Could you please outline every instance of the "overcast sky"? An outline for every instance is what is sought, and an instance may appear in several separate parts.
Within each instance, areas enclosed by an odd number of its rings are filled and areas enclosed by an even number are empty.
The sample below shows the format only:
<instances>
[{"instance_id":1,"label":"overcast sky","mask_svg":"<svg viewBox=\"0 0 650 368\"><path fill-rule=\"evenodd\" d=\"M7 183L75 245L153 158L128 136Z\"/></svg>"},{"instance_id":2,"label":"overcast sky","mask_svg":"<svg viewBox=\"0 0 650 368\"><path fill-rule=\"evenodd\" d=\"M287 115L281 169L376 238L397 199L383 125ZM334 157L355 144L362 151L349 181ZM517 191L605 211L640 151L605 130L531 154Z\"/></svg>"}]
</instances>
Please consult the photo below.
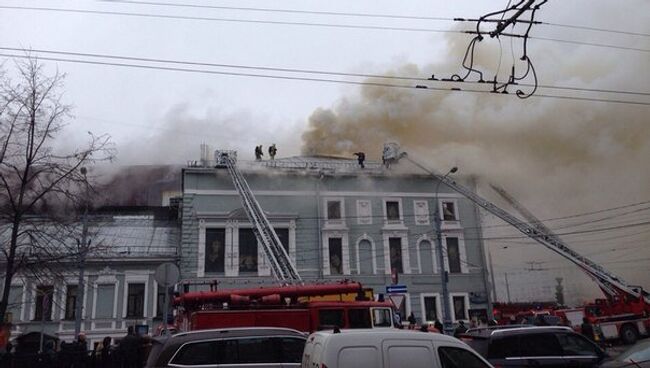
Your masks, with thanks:
<instances>
[{"instance_id":1,"label":"overcast sky","mask_svg":"<svg viewBox=\"0 0 650 368\"><path fill-rule=\"evenodd\" d=\"M566 101L537 97L522 101L513 96L487 96L365 88L356 85L94 65L43 60L49 69L66 73L64 100L74 106L74 114L66 133L66 145L82 141L86 131L111 134L118 148L118 163L181 163L199 158L199 143L240 150L240 157L251 158L254 145L278 143L279 157L298 154L306 147L346 154L360 146L374 159L382 141L395 138L427 158L436 157L439 170L455 163L465 173L481 175L510 188L542 218L553 218L650 200L648 160L650 153L650 107L615 103ZM437 76L458 72L464 50L471 37L442 31L471 29L471 25L451 21L177 7L95 1L0 1L0 42L0 47L99 54L180 61L380 75ZM548 25L535 25L530 36L613 45L618 49L531 39L528 52L536 67L540 84L648 92L650 52L620 48L650 49L650 37L608 32L598 32ZM194 0L191 4L329 12L449 18L473 18L504 7L507 1L385 1L208 1ZM550 23L650 34L650 5L647 1L548 1L538 13L538 20ZM363 81L363 78L172 64L113 60L122 63L269 75ZM486 53L482 66L489 70L501 60L502 69L507 69L513 55L508 52L519 43L506 38L501 42L486 40L481 46ZM648 96L545 90L537 93L649 102ZM649 284L650 278L642 270L646 263L612 265L636 282ZM66 9L222 19L220 21L54 11ZM629 240L648 258L647 235ZM42 57L94 60L86 57L33 53ZM495 263L513 253L497 245ZM334 25L390 27L394 30L338 27ZM558 262L543 249L536 260ZM529 248L518 247L520 259L532 258ZM7 9L12 6L52 8L48 10ZM260 23L256 21L312 23L299 25ZM592 247L612 248L604 238ZM619 261L639 253L615 253ZM11 74L12 60L3 65ZM24 54L0 49L0 54Z\"/></svg>"}]
</instances>

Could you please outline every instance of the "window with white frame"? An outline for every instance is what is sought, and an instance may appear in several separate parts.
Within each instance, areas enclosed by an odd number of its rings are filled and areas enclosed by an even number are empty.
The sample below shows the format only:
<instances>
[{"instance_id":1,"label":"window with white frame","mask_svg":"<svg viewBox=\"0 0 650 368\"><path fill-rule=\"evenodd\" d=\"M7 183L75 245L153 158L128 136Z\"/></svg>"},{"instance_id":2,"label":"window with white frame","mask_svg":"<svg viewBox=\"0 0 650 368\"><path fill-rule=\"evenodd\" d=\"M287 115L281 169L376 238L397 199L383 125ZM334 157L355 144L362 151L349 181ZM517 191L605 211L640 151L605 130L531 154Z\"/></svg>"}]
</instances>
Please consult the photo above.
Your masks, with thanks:
<instances>
[{"instance_id":1,"label":"window with white frame","mask_svg":"<svg viewBox=\"0 0 650 368\"><path fill-rule=\"evenodd\" d=\"M461 259L459 239L458 237L447 236L446 241L447 258L449 269L449 273L462 273Z\"/></svg>"},{"instance_id":2,"label":"window with white frame","mask_svg":"<svg viewBox=\"0 0 650 368\"><path fill-rule=\"evenodd\" d=\"M343 257L342 242L342 238L335 237L328 238L328 241L329 260L330 272L331 275L343 275Z\"/></svg>"},{"instance_id":3,"label":"window with white frame","mask_svg":"<svg viewBox=\"0 0 650 368\"><path fill-rule=\"evenodd\" d=\"M209 228L205 230L205 272L216 273L224 273L225 267L225 228Z\"/></svg>"},{"instance_id":4,"label":"window with white frame","mask_svg":"<svg viewBox=\"0 0 650 368\"><path fill-rule=\"evenodd\" d=\"M239 273L258 273L258 242L253 230L249 228L240 228L238 232L239 236Z\"/></svg>"},{"instance_id":5,"label":"window with white frame","mask_svg":"<svg viewBox=\"0 0 650 368\"><path fill-rule=\"evenodd\" d=\"M365 225L372 224L372 206L370 200L357 200L357 220L358 224Z\"/></svg>"},{"instance_id":6,"label":"window with white frame","mask_svg":"<svg viewBox=\"0 0 650 368\"><path fill-rule=\"evenodd\" d=\"M144 317L145 283L127 283L127 303L126 318L140 318Z\"/></svg>"},{"instance_id":7,"label":"window with white frame","mask_svg":"<svg viewBox=\"0 0 650 368\"><path fill-rule=\"evenodd\" d=\"M441 202L442 214L442 220L445 221L458 221L458 217L457 206L456 201L450 200L444 200Z\"/></svg>"},{"instance_id":8,"label":"window with white frame","mask_svg":"<svg viewBox=\"0 0 650 368\"><path fill-rule=\"evenodd\" d=\"M416 225L430 225L429 215L429 211L428 202L425 200L414 200L414 209L415 221Z\"/></svg>"},{"instance_id":9,"label":"window with white frame","mask_svg":"<svg viewBox=\"0 0 650 368\"><path fill-rule=\"evenodd\" d=\"M95 318L100 319L106 319L113 318L114 312L115 294L116 284L101 284L96 286L96 295L94 303L95 307Z\"/></svg>"},{"instance_id":10,"label":"window with white frame","mask_svg":"<svg viewBox=\"0 0 650 368\"><path fill-rule=\"evenodd\" d=\"M430 295L422 294L423 320L427 322L433 322L439 320L440 312L439 307L440 303L438 295Z\"/></svg>"},{"instance_id":11,"label":"window with white frame","mask_svg":"<svg viewBox=\"0 0 650 368\"><path fill-rule=\"evenodd\" d=\"M392 222L401 221L400 201L388 200L385 203L386 212L385 214L387 221Z\"/></svg>"},{"instance_id":12,"label":"window with white frame","mask_svg":"<svg viewBox=\"0 0 650 368\"><path fill-rule=\"evenodd\" d=\"M52 315L53 297L54 289L52 285L40 285L36 287L35 294L35 306L34 320L39 321L43 319L49 321L52 319Z\"/></svg>"},{"instance_id":13,"label":"window with white frame","mask_svg":"<svg viewBox=\"0 0 650 368\"><path fill-rule=\"evenodd\" d=\"M287 228L276 228L274 229L283 247L289 256L290 251L289 244L289 229Z\"/></svg>"},{"instance_id":14,"label":"window with white frame","mask_svg":"<svg viewBox=\"0 0 650 368\"><path fill-rule=\"evenodd\" d=\"M469 298L467 294L463 293L459 293L457 294L451 293L451 308L453 315L453 321L464 320L468 320Z\"/></svg>"},{"instance_id":15,"label":"window with white frame","mask_svg":"<svg viewBox=\"0 0 650 368\"><path fill-rule=\"evenodd\" d=\"M24 289L23 285L12 285L10 289L9 302L8 301L7 312L11 313L11 317L12 321L20 321L22 317L21 316L23 308L23 289Z\"/></svg>"},{"instance_id":16,"label":"window with white frame","mask_svg":"<svg viewBox=\"0 0 650 368\"><path fill-rule=\"evenodd\" d=\"M399 273L403 273L404 269L402 253L402 237L389 237L389 256L390 262L391 272L395 271Z\"/></svg>"},{"instance_id":17,"label":"window with white frame","mask_svg":"<svg viewBox=\"0 0 650 368\"><path fill-rule=\"evenodd\" d=\"M330 220L341 220L342 218L342 201L337 199L329 199L327 200L326 201L326 211L327 219Z\"/></svg>"},{"instance_id":18,"label":"window with white frame","mask_svg":"<svg viewBox=\"0 0 650 368\"><path fill-rule=\"evenodd\" d=\"M76 316L76 304L78 296L78 285L66 285L65 303L64 307L65 309L64 320L74 320Z\"/></svg>"}]
</instances>

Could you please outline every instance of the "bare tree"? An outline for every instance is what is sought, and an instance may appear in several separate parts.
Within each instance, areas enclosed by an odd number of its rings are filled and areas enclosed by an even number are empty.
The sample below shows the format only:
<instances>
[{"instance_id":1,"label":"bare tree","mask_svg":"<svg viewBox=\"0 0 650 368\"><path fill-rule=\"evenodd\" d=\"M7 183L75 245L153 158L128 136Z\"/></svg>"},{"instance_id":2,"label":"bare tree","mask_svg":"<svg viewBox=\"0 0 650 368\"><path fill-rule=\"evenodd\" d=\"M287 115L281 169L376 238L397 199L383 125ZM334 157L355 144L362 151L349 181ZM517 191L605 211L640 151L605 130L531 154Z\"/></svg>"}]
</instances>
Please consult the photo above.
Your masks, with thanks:
<instances>
[{"instance_id":1,"label":"bare tree","mask_svg":"<svg viewBox=\"0 0 650 368\"><path fill-rule=\"evenodd\" d=\"M26 61L16 62L15 80L5 76L0 87L0 215L1 253L0 266L4 266L3 292L0 301L0 316L4 316L8 305L11 282L15 275L33 270L43 273L54 261L74 257L75 247L70 246L70 238L74 236L76 226L65 226L74 222L69 215L86 203L85 189L88 184L86 176L82 174L80 168L104 160L111 160L115 152L109 136L88 134L88 142L82 147L61 149L61 133L70 115L70 106L63 104L61 100L64 75L57 72L50 76L46 74L41 63L37 59L29 57Z\"/></svg>"}]
</instances>

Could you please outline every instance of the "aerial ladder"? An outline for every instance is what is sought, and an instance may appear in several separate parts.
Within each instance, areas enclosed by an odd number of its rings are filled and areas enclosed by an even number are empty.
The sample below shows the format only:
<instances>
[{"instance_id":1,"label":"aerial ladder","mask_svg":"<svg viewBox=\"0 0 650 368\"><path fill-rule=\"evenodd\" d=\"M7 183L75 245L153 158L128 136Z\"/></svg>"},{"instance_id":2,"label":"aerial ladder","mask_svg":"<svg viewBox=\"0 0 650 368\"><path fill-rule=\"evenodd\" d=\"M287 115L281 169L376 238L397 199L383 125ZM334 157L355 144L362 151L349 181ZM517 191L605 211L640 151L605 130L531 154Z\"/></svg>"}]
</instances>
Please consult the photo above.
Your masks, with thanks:
<instances>
[{"instance_id":1,"label":"aerial ladder","mask_svg":"<svg viewBox=\"0 0 650 368\"><path fill-rule=\"evenodd\" d=\"M216 150L215 155L216 167L225 167L228 171L237 190L246 214L249 220L253 225L253 231L258 241L261 245L264 253L271 266L272 273L279 282L283 284L301 284L302 280L296 268L282 244L273 227L256 199L243 175L236 165L236 152L229 150Z\"/></svg>"},{"instance_id":2,"label":"aerial ladder","mask_svg":"<svg viewBox=\"0 0 650 368\"><path fill-rule=\"evenodd\" d=\"M397 161L402 158L406 158L410 162L474 203L488 212L511 225L528 237L575 264L595 280L611 302L617 301L622 298L626 299L628 305L635 305L635 314L650 314L650 295L638 286L629 285L621 279L606 270L601 266L575 251L538 220L528 211L504 191L497 188L497 192L502 195L507 195L506 199L532 223L527 223L521 220L487 200L483 198L471 190L459 184L448 176L442 175L413 160L404 152L400 152L396 145L392 144L385 159Z\"/></svg>"}]
</instances>

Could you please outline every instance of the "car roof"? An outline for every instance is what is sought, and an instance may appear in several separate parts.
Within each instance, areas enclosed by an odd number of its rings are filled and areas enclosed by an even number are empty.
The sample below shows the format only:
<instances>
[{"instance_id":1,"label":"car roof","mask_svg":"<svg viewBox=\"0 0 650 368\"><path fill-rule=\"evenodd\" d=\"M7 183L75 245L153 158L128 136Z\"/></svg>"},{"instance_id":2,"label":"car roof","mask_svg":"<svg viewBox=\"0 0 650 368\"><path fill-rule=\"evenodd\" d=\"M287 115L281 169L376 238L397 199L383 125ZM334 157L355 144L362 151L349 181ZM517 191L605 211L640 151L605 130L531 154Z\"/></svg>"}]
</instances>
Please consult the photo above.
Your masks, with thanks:
<instances>
[{"instance_id":1,"label":"car roof","mask_svg":"<svg viewBox=\"0 0 650 368\"><path fill-rule=\"evenodd\" d=\"M330 330L314 332L307 340L330 338L340 339L355 339L361 337L368 337L376 339L381 339L393 337L427 340L432 340L442 342L449 342L456 343L461 342L457 338L438 333L433 333L409 330L391 329L341 329L340 332L334 332Z\"/></svg>"},{"instance_id":2,"label":"car roof","mask_svg":"<svg viewBox=\"0 0 650 368\"><path fill-rule=\"evenodd\" d=\"M512 326L499 326L469 330L462 335L472 337L486 337L484 338L508 335L513 335L537 333L550 332L557 332L561 331L568 332L573 332L572 328L565 326L541 326L519 325Z\"/></svg>"}]
</instances>

